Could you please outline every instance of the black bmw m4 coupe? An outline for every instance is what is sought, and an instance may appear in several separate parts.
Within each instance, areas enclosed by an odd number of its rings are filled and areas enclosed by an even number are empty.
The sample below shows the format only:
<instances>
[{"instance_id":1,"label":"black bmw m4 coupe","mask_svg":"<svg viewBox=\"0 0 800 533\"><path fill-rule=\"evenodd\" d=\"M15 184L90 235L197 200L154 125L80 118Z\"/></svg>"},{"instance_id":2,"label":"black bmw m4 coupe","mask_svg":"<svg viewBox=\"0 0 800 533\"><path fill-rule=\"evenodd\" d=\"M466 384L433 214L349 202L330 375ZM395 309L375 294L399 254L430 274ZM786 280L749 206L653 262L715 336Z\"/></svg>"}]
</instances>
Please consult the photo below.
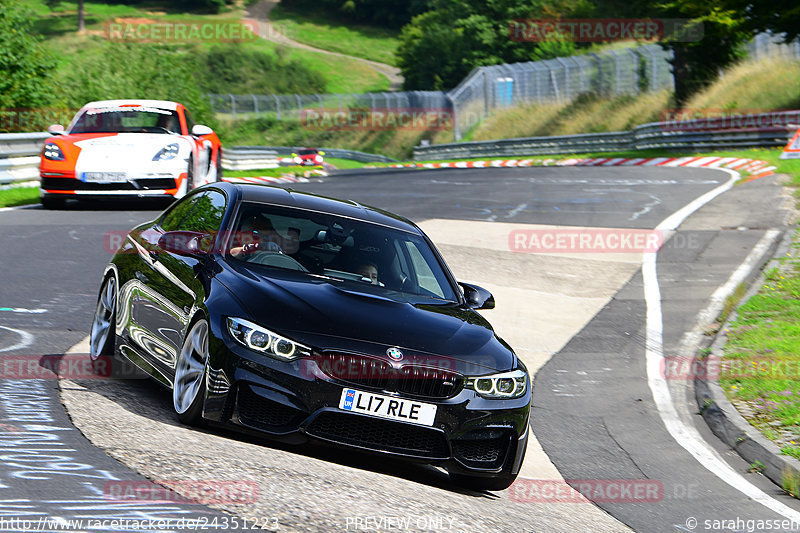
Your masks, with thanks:
<instances>
[{"instance_id":1,"label":"black bmw m4 coupe","mask_svg":"<svg viewBox=\"0 0 800 533\"><path fill-rule=\"evenodd\" d=\"M523 363L476 310L495 307L491 293L477 286L457 282L429 238L413 222L385 211L359 204L266 185L219 183L198 188L170 207L156 219L131 230L105 270L91 331L91 358L110 357L130 361L171 390L178 419L188 425L217 424L291 443L314 441L437 465L446 469L456 484L479 490L503 490L513 483L522 465L528 437L532 382Z\"/></svg>"}]
</instances>

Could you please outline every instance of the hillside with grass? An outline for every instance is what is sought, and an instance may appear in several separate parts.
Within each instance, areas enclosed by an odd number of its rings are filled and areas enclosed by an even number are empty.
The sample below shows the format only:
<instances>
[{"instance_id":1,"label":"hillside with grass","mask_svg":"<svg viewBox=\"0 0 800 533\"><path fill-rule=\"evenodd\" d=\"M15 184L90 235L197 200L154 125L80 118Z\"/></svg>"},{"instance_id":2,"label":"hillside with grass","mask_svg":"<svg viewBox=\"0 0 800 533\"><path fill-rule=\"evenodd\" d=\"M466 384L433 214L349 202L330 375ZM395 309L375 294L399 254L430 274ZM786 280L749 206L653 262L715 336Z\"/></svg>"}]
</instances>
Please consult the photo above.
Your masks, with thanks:
<instances>
[{"instance_id":1,"label":"hillside with grass","mask_svg":"<svg viewBox=\"0 0 800 533\"><path fill-rule=\"evenodd\" d=\"M497 113L472 129L464 139L477 141L510 138L618 131L624 131L645 123L663 121L668 111L676 109L672 93L664 91L634 95L605 96L587 93L570 103L534 104L519 106ZM783 58L775 58L758 61L746 61L727 69L717 81L691 98L682 108L702 112L756 113L800 108L800 62Z\"/></svg>"},{"instance_id":2,"label":"hillside with grass","mask_svg":"<svg viewBox=\"0 0 800 533\"><path fill-rule=\"evenodd\" d=\"M43 36L43 44L58 64L52 75L52 84L62 89L55 94L61 106L76 107L89 98L144 97L172 97L197 105L195 94L184 95L184 89L166 89L167 79L177 79L179 85L194 84L197 93L278 94L351 93L387 90L390 84L387 79L357 60L284 47L249 33L234 42L219 40L170 40L160 43L155 39L114 39L109 27L128 27L136 24L187 23L219 27L241 25L246 16L244 6L241 2L212 14L203 11L187 12L177 4L166 0L121 4L112 1L85 0L86 33L77 34L77 4L70 1L59 2L51 9L45 0L29 0L21 4L32 14L33 31ZM105 94L98 95L82 84L106 86ZM143 89L149 89L150 94L145 95Z\"/></svg>"}]
</instances>

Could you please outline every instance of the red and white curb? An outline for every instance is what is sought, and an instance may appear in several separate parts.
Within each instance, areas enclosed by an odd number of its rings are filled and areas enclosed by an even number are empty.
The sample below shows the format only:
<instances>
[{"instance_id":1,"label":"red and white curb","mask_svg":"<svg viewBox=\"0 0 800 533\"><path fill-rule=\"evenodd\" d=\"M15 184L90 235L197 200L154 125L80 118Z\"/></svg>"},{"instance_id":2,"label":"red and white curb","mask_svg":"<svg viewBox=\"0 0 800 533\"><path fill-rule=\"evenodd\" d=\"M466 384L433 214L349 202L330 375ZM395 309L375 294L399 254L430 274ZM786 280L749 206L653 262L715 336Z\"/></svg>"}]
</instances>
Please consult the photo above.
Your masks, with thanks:
<instances>
[{"instance_id":1,"label":"red and white curb","mask_svg":"<svg viewBox=\"0 0 800 533\"><path fill-rule=\"evenodd\" d=\"M560 160L554 159L524 159L469 161L434 163L391 164L389 168L496 168L543 166L655 166L678 167L726 168L741 171L745 171L751 174L747 181L773 174L776 167L765 161L751 159L731 157L697 156L693 157L617 158L573 158Z\"/></svg>"}]
</instances>

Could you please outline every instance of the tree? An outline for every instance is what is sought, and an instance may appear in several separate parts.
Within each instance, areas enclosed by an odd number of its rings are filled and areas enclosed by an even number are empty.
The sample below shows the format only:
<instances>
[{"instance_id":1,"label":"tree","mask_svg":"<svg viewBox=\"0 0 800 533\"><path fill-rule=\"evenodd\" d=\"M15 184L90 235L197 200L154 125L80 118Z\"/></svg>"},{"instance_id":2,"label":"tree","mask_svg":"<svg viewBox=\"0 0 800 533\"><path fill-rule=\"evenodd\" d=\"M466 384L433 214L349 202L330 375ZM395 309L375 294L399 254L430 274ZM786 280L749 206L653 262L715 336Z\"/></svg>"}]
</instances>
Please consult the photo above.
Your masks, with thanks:
<instances>
[{"instance_id":1,"label":"tree","mask_svg":"<svg viewBox=\"0 0 800 533\"><path fill-rule=\"evenodd\" d=\"M747 29L747 22L742 13L719 4L705 3L700 0L674 0L663 5L662 17L668 18L688 19L685 32L677 31L675 35L667 37L661 44L664 48L672 50L674 55L672 62L675 82L675 100L678 105L683 105L692 95L706 87L716 80L722 70L745 56L744 46L752 37L752 32Z\"/></svg>"},{"instance_id":2,"label":"tree","mask_svg":"<svg viewBox=\"0 0 800 533\"><path fill-rule=\"evenodd\" d=\"M23 9L17 0L0 0L0 108L30 108L52 103L49 88L48 79L55 67L55 63L39 42L39 38L33 32L33 18L29 12Z\"/></svg>"},{"instance_id":3,"label":"tree","mask_svg":"<svg viewBox=\"0 0 800 533\"><path fill-rule=\"evenodd\" d=\"M542 43L528 42L512 39L509 24L515 20L535 18L552 18L554 13L573 13L574 6L565 1L556 7L548 7L538 0L432 0L432 10L413 18L402 30L397 54L398 64L405 78L404 90L436 89L442 90L452 88L468 75L471 70L479 66L527 61L574 53L575 48L573 43L558 39L556 43Z\"/></svg>"},{"instance_id":4,"label":"tree","mask_svg":"<svg viewBox=\"0 0 800 533\"><path fill-rule=\"evenodd\" d=\"M800 10L796 1L782 0L772 0L768 2L755 2L751 0L725 0L724 5L730 9L746 14L746 27L752 31L768 31L785 35L786 42L791 41L800 36Z\"/></svg>"}]
</instances>

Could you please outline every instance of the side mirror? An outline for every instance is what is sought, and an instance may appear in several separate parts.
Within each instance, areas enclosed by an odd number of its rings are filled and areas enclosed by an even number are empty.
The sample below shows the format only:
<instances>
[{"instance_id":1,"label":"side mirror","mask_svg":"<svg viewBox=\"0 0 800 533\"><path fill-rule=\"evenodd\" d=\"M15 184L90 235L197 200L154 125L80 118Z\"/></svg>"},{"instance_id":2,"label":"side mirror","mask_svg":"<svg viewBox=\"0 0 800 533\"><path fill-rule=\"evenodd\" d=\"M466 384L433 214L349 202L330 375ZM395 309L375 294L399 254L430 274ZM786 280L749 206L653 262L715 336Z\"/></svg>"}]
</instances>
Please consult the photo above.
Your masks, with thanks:
<instances>
[{"instance_id":1,"label":"side mirror","mask_svg":"<svg viewBox=\"0 0 800 533\"><path fill-rule=\"evenodd\" d=\"M291 152L291 156L293 157L297 157L297 154L293 152L292 154Z\"/></svg>"},{"instance_id":2,"label":"side mirror","mask_svg":"<svg viewBox=\"0 0 800 533\"><path fill-rule=\"evenodd\" d=\"M201 136L210 135L215 132L209 127L201 124L197 124L192 127L191 134L195 136Z\"/></svg>"},{"instance_id":3,"label":"side mirror","mask_svg":"<svg viewBox=\"0 0 800 533\"><path fill-rule=\"evenodd\" d=\"M321 152L318 152L320 156L324 156L325 154L325 152L323 151L319 151Z\"/></svg>"},{"instance_id":4,"label":"side mirror","mask_svg":"<svg viewBox=\"0 0 800 533\"><path fill-rule=\"evenodd\" d=\"M495 309L495 301L493 295L488 291L476 285L460 282L458 284L462 287L465 298L469 306L474 309Z\"/></svg>"},{"instance_id":5,"label":"side mirror","mask_svg":"<svg viewBox=\"0 0 800 533\"><path fill-rule=\"evenodd\" d=\"M52 125L47 128L47 132L53 135L63 135L65 131L64 125L56 124Z\"/></svg>"},{"instance_id":6,"label":"side mirror","mask_svg":"<svg viewBox=\"0 0 800 533\"><path fill-rule=\"evenodd\" d=\"M170 231L165 233L159 238L158 247L163 250L180 256L195 257L207 254L211 248L212 238L210 234L188 231Z\"/></svg>"}]
</instances>

